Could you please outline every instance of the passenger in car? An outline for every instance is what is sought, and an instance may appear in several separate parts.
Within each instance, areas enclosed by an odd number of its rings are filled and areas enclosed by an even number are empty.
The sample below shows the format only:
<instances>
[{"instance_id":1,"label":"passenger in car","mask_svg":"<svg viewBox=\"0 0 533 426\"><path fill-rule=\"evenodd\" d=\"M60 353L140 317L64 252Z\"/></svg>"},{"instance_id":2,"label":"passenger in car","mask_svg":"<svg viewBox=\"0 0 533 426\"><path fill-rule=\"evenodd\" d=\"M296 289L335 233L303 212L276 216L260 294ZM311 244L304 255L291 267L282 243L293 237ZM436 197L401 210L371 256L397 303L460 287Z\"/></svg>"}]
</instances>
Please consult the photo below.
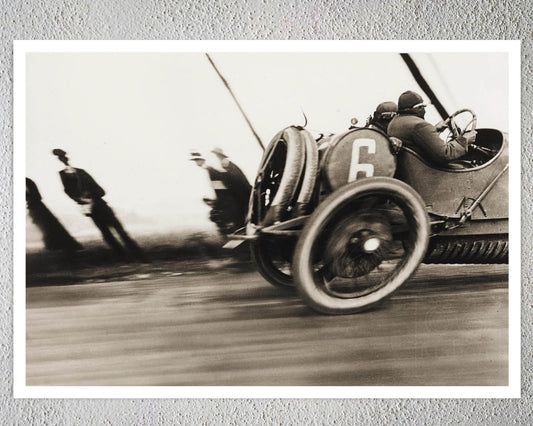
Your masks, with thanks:
<instances>
[{"instance_id":1,"label":"passenger in car","mask_svg":"<svg viewBox=\"0 0 533 426\"><path fill-rule=\"evenodd\" d=\"M380 130L385 133L387 133L387 129L390 122L396 114L398 109L396 103L388 101L390 102L383 102L379 104L373 114L367 118L366 127L374 128Z\"/></svg>"},{"instance_id":2,"label":"passenger in car","mask_svg":"<svg viewBox=\"0 0 533 426\"><path fill-rule=\"evenodd\" d=\"M426 105L420 95L412 91L406 91L400 95L398 102L398 113L389 124L387 132L389 136L397 137L403 141L404 146L408 147L419 153L425 158L430 161L437 164L446 164L463 156L467 153L467 142L465 138L460 137L455 140L445 141L439 136L440 132L446 129L446 125L442 121L434 125L424 120Z\"/></svg>"}]
</instances>

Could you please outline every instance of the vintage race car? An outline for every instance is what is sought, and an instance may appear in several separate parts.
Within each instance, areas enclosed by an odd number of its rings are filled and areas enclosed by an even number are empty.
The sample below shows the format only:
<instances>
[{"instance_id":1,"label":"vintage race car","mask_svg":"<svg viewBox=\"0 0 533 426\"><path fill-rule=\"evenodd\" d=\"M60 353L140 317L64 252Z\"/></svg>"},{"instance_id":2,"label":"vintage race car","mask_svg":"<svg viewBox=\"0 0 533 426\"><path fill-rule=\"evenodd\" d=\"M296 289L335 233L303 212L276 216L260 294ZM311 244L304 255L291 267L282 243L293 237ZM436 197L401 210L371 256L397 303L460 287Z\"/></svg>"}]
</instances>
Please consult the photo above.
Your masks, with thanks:
<instances>
[{"instance_id":1,"label":"vintage race car","mask_svg":"<svg viewBox=\"0 0 533 426\"><path fill-rule=\"evenodd\" d=\"M449 166L430 164L422 155L376 129L356 127L341 134L315 137L304 128L295 126L287 127L276 134L265 151L253 188L245 233L241 238L250 240L252 253L260 273L273 285L288 288L296 287L306 303L319 312L330 314L344 314L357 312L370 308L389 296L411 277L421 263L506 263L508 259L508 135L494 129L476 129L476 116L471 110L460 110L447 120L451 138L468 136L471 141L467 155ZM472 118L463 131L457 127L456 119L459 114L471 114Z\"/></svg>"}]
</instances>

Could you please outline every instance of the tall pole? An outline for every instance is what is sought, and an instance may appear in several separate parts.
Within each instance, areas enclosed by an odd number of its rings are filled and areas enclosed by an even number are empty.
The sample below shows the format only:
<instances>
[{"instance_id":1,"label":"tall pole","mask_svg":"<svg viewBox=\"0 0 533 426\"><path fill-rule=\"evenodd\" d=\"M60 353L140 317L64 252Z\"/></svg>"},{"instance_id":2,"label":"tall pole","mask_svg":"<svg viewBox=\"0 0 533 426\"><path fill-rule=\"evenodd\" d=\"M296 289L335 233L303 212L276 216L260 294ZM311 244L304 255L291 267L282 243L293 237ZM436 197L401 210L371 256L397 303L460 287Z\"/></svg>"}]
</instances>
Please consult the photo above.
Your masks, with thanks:
<instances>
[{"instance_id":1,"label":"tall pole","mask_svg":"<svg viewBox=\"0 0 533 426\"><path fill-rule=\"evenodd\" d=\"M409 54L405 53L399 53L406 64L417 83L428 97L437 110L443 120L449 117L448 113L435 94L425 79L422 75L419 69Z\"/></svg>"},{"instance_id":2,"label":"tall pole","mask_svg":"<svg viewBox=\"0 0 533 426\"><path fill-rule=\"evenodd\" d=\"M253 127L246 114L242 108L236 97L225 78L221 74L208 53L206 53L207 58L220 78L227 89L233 98L244 118L249 127L263 151L266 150L260 138Z\"/></svg>"}]
</instances>

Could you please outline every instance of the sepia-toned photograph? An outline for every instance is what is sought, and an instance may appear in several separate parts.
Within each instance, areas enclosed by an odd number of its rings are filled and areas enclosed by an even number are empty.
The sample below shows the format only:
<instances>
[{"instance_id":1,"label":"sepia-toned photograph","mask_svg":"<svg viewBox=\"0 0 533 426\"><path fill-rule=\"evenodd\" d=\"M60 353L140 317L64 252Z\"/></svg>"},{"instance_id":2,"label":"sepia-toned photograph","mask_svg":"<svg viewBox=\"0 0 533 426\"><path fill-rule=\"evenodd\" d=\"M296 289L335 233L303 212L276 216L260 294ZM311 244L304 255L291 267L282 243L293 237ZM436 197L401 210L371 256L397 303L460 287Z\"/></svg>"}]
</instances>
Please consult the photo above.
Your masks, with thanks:
<instances>
[{"instance_id":1,"label":"sepia-toned photograph","mask_svg":"<svg viewBox=\"0 0 533 426\"><path fill-rule=\"evenodd\" d=\"M15 384L21 396L124 397L260 396L329 397L456 395L463 397L515 395L519 392L520 218L519 44L515 42L349 42L309 43L272 42L41 42L15 43Z\"/></svg>"}]
</instances>

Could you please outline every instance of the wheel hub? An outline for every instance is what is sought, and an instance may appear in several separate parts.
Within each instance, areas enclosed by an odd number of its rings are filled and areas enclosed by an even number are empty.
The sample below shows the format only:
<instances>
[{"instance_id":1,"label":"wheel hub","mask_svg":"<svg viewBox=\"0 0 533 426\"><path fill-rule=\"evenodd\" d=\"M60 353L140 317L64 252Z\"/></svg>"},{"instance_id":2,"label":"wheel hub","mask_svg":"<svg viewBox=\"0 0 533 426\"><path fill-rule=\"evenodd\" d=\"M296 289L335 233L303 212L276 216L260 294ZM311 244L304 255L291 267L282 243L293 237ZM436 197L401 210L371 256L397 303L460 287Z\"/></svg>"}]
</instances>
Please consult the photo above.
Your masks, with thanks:
<instances>
[{"instance_id":1,"label":"wheel hub","mask_svg":"<svg viewBox=\"0 0 533 426\"><path fill-rule=\"evenodd\" d=\"M363 250L367 253L372 253L379 249L381 242L379 238L375 237L369 237L363 244Z\"/></svg>"},{"instance_id":2,"label":"wheel hub","mask_svg":"<svg viewBox=\"0 0 533 426\"><path fill-rule=\"evenodd\" d=\"M392 243L392 236L388 222L384 216L368 213L357 213L342 220L333 229L327 241L325 248L325 260L332 273L336 276L344 278L353 278L365 275L381 263Z\"/></svg>"}]
</instances>

